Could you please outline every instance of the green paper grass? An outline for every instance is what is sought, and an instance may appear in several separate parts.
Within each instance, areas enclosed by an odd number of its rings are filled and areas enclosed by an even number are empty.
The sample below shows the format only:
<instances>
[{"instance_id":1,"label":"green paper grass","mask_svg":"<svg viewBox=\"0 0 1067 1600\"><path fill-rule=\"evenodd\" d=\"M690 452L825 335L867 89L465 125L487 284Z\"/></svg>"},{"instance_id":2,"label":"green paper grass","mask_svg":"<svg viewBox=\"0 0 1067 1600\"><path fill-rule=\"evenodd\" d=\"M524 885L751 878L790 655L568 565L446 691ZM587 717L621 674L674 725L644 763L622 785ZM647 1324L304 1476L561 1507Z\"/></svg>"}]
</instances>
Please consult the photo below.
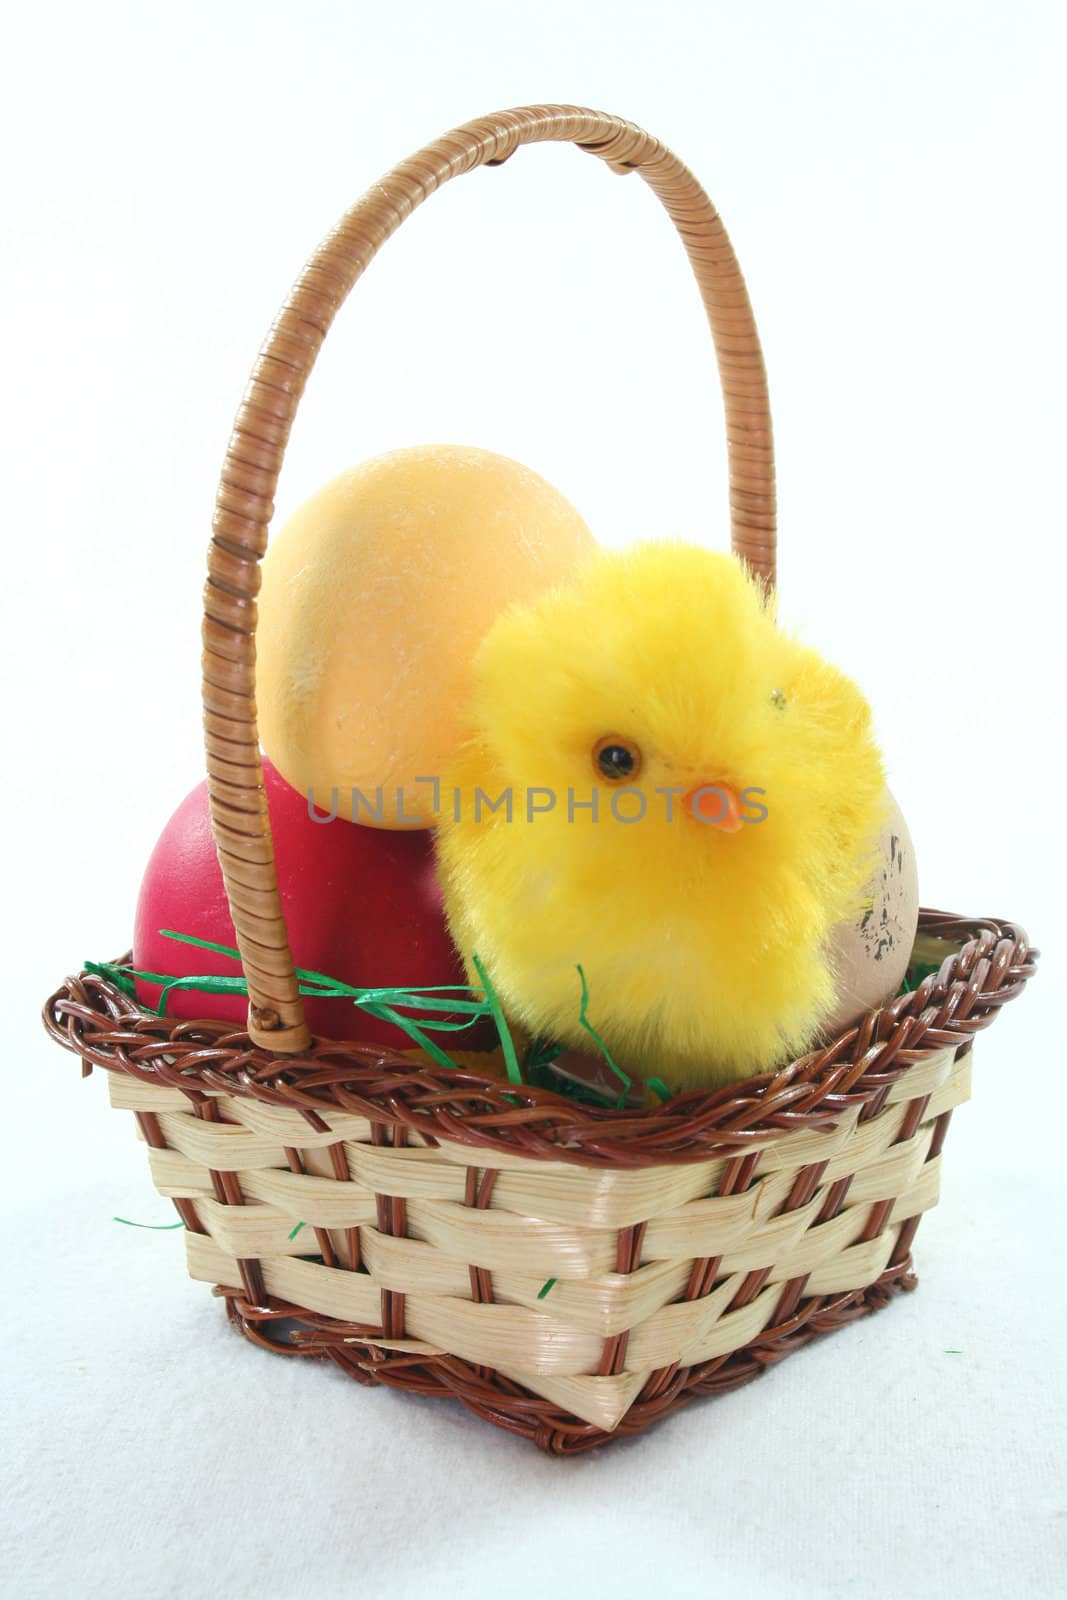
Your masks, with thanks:
<instances>
[{"instance_id":1,"label":"green paper grass","mask_svg":"<svg viewBox=\"0 0 1067 1600\"><path fill-rule=\"evenodd\" d=\"M617 1064L588 1016L589 988L582 965L576 967L581 985L579 1023L622 1086L615 1100L590 1086L555 1078L547 1068L562 1051L561 1045L541 1040L532 1040L521 1067L513 1039L487 968L475 953L471 960L480 981L481 992L468 985L436 985L414 990L403 987L356 987L312 969L295 968L299 993L307 997L345 999L375 1018L395 1026L440 1066L449 1071L461 1070L431 1034L460 1034L488 1016L496 1029L509 1083L542 1087L581 1103L623 1109L633 1081ZM161 987L155 1014L165 1018L168 999L175 990L248 995L244 974L183 976L153 973L118 964L85 961L84 970L107 979L130 998L137 999L135 979ZM160 935L241 963L237 948L165 928ZM926 977L940 970L937 964L914 962L908 969L899 992L913 992ZM673 1097L662 1079L655 1077L645 1080L662 1104ZM151 1225L128 1223L132 1226L181 1227L185 1224Z\"/></svg>"},{"instance_id":2,"label":"green paper grass","mask_svg":"<svg viewBox=\"0 0 1067 1600\"><path fill-rule=\"evenodd\" d=\"M516 1084L521 1084L523 1080L514 1045L499 999L488 977L486 970L476 954L472 952L471 959L483 987L486 1006L497 1028L505 1061L507 1074L509 1081Z\"/></svg>"},{"instance_id":3,"label":"green paper grass","mask_svg":"<svg viewBox=\"0 0 1067 1600\"><path fill-rule=\"evenodd\" d=\"M184 1222L180 1221L171 1224L161 1225L146 1224L115 1216L112 1221L128 1226L155 1231L171 1231L185 1226Z\"/></svg>"},{"instance_id":4,"label":"green paper grass","mask_svg":"<svg viewBox=\"0 0 1067 1600\"><path fill-rule=\"evenodd\" d=\"M940 969L940 963L928 963L916 962L909 965L898 993L905 993L914 992L927 977L937 973Z\"/></svg>"},{"instance_id":5,"label":"green paper grass","mask_svg":"<svg viewBox=\"0 0 1067 1600\"><path fill-rule=\"evenodd\" d=\"M312 969L295 968L299 993L307 997L345 999L375 1018L395 1026L446 1071L461 1070L431 1034L460 1034L486 1017L493 1019L509 1083L516 1085L540 1085L598 1106L623 1105L631 1081L615 1064L586 1015L588 989L582 969L578 968L582 984L581 1022L624 1087L617 1102L591 1089L572 1093L573 1086L554 1081L546 1082L543 1067L559 1053L561 1046L543 1047L541 1056L525 1079L503 1009L486 967L475 953L471 960L480 982L480 991L468 985L436 985L414 990L403 987L356 987ZM154 1014L164 1019L169 996L177 990L216 994L248 994L245 975L172 975L151 972L120 964L86 961L83 970L105 978L131 998L138 999L135 979L161 988ZM240 952L232 946L163 928L161 936L240 962Z\"/></svg>"},{"instance_id":6,"label":"green paper grass","mask_svg":"<svg viewBox=\"0 0 1067 1600\"><path fill-rule=\"evenodd\" d=\"M604 1042L592 1024L588 1021L587 1012L589 997L588 985L582 966L578 964L576 968L581 982L581 1000L579 1018L579 1023L592 1038L609 1068L622 1081L623 1087L615 1104L620 1109L624 1107L627 1096L632 1086L632 1080L617 1066Z\"/></svg>"}]
</instances>

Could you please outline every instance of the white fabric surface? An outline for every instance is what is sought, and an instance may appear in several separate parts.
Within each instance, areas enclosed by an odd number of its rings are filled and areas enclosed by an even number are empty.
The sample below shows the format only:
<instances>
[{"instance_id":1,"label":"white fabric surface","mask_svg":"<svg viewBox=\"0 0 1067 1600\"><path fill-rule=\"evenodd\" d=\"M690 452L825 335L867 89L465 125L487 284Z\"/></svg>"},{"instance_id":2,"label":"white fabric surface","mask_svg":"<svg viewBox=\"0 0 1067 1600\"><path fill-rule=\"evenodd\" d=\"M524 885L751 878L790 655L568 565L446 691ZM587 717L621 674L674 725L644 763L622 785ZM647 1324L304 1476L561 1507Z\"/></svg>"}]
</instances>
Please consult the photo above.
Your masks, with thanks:
<instances>
[{"instance_id":1,"label":"white fabric surface","mask_svg":"<svg viewBox=\"0 0 1067 1600\"><path fill-rule=\"evenodd\" d=\"M0 1580L15 1600L341 1600L572 1600L1045 1598L1064 1594L1063 1127L1062 757L1063 137L1063 8L1046 3L728 4L707 0L541 0L535 5L186 0L182 6L59 3L21 8L5 30L3 340L4 707L4 1051L5 1437ZM131 1125L41 1032L36 1008L65 972L125 948L142 867L163 821L202 772L196 699L198 607L210 507L227 427L258 342L297 266L339 212L390 164L448 127L493 108L555 98L600 106L640 121L678 150L721 206L746 272L767 352L780 457L783 615L864 684L916 844L925 903L1020 917L1046 951L1035 985L976 1045L975 1100L954 1114L941 1199L916 1236L919 1292L793 1357L738 1394L692 1406L645 1437L577 1460L553 1461L447 1405L362 1389L328 1367L262 1354L234 1335L207 1289L184 1278L180 1233L138 1232L110 1219L167 1222ZM668 531L722 545L726 501L719 407L709 349L683 255L648 193L567 150L538 150L448 187L391 242L337 323L301 409L279 495L282 517L329 477L377 449L448 437L518 456L561 487L608 544Z\"/></svg>"},{"instance_id":2,"label":"white fabric surface","mask_svg":"<svg viewBox=\"0 0 1067 1600\"><path fill-rule=\"evenodd\" d=\"M185 1279L181 1234L123 1228L111 1216L166 1223L174 1215L152 1189L130 1115L109 1110L101 1073L81 1085L77 1063L32 1031L18 1059L36 1075L38 1093L8 1125L33 1143L34 1105L47 1104L51 1134L44 1184L40 1149L33 1152L38 1181L4 1222L16 1282L3 1354L10 1389L5 1514L13 1544L4 1562L18 1596L136 1594L178 1600L188 1596L380 1597L609 1596L852 1597L1051 1596L1063 1591L1062 1133L1052 1118L1011 1127L998 1098L1002 1086L1057 1089L1039 1037L1053 979L1044 973L1045 1006L1036 986L976 1044L975 1099L955 1113L946 1144L944 1196L916 1235L919 1289L875 1316L812 1345L736 1394L694 1404L647 1435L573 1460L553 1460L470 1417L457 1405L364 1389L324 1364L263 1354L233 1333L208 1288Z\"/></svg>"}]
</instances>

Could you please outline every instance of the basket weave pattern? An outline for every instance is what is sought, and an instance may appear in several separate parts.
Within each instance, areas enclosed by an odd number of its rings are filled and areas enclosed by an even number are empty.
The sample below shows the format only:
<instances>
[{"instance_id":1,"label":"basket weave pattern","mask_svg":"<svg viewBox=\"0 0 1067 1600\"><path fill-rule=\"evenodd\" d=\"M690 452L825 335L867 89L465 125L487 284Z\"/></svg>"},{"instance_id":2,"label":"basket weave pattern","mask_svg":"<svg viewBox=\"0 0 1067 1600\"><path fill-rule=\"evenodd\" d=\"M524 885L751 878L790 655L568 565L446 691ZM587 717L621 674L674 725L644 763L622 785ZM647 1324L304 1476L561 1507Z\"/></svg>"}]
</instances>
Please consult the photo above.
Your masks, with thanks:
<instances>
[{"instance_id":1,"label":"basket weave pattern","mask_svg":"<svg viewBox=\"0 0 1067 1600\"><path fill-rule=\"evenodd\" d=\"M145 1012L102 977L71 979L45 1009L50 1032L87 1063L109 1067L112 1104L134 1112L158 1190L173 1200L186 1226L190 1275L217 1285L238 1328L253 1340L293 1352L327 1356L358 1379L460 1397L472 1410L557 1452L580 1450L639 1430L693 1396L742 1383L813 1336L876 1308L912 1284L910 1245L920 1218L938 1199L942 1144L952 1110L969 1096L972 1037L1029 978L1035 959L1018 929L923 913L923 931L964 941L924 983L825 1048L769 1077L680 1097L655 1111L600 1111L540 1090L413 1064L404 1054L321 1041L304 1057L280 1060L221 1022L169 1024Z\"/></svg>"}]
</instances>

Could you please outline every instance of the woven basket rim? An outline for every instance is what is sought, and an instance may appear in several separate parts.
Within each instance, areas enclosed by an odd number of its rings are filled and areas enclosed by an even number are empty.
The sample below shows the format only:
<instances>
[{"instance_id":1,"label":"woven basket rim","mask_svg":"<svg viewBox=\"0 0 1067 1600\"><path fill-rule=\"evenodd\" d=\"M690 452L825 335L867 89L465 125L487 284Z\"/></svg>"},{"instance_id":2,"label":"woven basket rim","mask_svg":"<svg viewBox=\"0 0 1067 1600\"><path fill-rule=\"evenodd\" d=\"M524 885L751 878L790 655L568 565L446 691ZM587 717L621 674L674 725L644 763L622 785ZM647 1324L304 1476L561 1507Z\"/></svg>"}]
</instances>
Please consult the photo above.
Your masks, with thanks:
<instances>
[{"instance_id":1,"label":"woven basket rim","mask_svg":"<svg viewBox=\"0 0 1067 1600\"><path fill-rule=\"evenodd\" d=\"M427 1138L539 1159L606 1167L668 1165L737 1152L788 1134L829 1126L852 1105L873 1114L896 1081L913 1066L950 1045L960 1052L1033 975L1038 955L1019 926L999 919L974 919L923 909L918 933L956 942L957 946L915 989L866 1014L827 1045L771 1072L712 1090L688 1091L655 1108L613 1109L580 1104L550 1090L460 1069L448 1072L378 1045L319 1039L302 1055L278 1057L254 1044L246 1032L218 1019L174 1022L159 1018L102 976L84 972L67 980L45 1005L43 1019L51 1037L81 1058L86 1072L94 1065L181 1090L195 1100L221 1094L251 1097L271 1106L297 1108L316 1131L325 1131L330 1112L356 1114Z\"/></svg>"}]
</instances>

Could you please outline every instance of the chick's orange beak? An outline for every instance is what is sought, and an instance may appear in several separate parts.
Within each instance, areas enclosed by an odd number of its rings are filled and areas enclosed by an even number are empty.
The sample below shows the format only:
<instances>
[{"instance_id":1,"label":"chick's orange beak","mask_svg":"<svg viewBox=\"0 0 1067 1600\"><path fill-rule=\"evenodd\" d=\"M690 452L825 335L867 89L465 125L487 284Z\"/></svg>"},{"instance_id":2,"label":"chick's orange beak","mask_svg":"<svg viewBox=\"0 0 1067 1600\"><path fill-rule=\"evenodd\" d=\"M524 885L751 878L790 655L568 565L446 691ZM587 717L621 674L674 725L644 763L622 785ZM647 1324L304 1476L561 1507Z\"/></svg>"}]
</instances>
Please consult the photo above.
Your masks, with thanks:
<instances>
[{"instance_id":1,"label":"chick's orange beak","mask_svg":"<svg viewBox=\"0 0 1067 1600\"><path fill-rule=\"evenodd\" d=\"M702 824L713 826L726 833L735 833L744 826L740 795L734 786L725 782L710 782L697 785L684 796L682 803L689 815Z\"/></svg>"}]
</instances>

